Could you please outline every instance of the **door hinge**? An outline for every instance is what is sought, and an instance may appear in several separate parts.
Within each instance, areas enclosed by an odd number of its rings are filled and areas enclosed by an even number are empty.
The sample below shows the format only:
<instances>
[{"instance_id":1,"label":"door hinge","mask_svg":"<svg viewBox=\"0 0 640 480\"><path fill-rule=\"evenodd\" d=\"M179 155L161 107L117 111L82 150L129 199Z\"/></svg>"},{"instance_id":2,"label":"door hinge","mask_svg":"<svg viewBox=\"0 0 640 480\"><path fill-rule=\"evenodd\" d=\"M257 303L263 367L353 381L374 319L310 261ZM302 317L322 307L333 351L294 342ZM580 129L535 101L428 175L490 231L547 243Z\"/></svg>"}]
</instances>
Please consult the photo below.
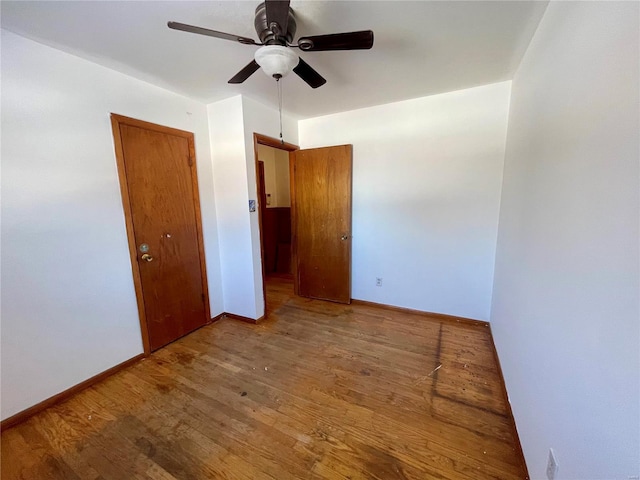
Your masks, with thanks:
<instances>
[{"instance_id":1,"label":"door hinge","mask_svg":"<svg viewBox=\"0 0 640 480\"><path fill-rule=\"evenodd\" d=\"M190 156L188 158L188 164L189 166L193 166L193 158L194 157Z\"/></svg>"}]
</instances>

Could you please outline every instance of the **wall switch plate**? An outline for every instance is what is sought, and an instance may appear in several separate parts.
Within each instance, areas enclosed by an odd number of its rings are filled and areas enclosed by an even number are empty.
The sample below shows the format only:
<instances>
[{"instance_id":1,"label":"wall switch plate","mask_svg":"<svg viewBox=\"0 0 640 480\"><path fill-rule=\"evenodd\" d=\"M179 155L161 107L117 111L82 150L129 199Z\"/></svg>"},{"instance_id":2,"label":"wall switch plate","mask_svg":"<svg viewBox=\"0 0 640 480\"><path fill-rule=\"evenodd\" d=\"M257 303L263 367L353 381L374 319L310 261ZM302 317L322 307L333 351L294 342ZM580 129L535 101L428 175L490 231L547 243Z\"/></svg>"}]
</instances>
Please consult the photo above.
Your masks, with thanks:
<instances>
[{"instance_id":1,"label":"wall switch plate","mask_svg":"<svg viewBox=\"0 0 640 480\"><path fill-rule=\"evenodd\" d=\"M558 465L553 449L550 448L549 451L548 461L546 473L548 480L554 480L558 470Z\"/></svg>"},{"instance_id":2,"label":"wall switch plate","mask_svg":"<svg viewBox=\"0 0 640 480\"><path fill-rule=\"evenodd\" d=\"M376 279L376 286L381 287L382 285L382 278L378 277Z\"/></svg>"}]
</instances>

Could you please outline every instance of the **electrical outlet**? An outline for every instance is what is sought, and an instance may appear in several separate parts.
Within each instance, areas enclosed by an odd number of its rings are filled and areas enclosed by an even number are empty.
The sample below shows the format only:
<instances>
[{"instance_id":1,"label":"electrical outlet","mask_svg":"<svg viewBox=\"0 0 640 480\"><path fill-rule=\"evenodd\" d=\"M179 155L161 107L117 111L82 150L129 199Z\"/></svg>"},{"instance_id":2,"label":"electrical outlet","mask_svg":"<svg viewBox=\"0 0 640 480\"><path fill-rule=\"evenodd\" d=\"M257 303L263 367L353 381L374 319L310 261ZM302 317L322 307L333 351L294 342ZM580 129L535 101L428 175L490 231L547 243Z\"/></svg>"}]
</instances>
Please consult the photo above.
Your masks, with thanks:
<instances>
[{"instance_id":1,"label":"electrical outlet","mask_svg":"<svg viewBox=\"0 0 640 480\"><path fill-rule=\"evenodd\" d=\"M546 473L548 480L554 480L556 475L558 471L558 465L553 449L550 448L549 451L548 461Z\"/></svg>"},{"instance_id":2,"label":"electrical outlet","mask_svg":"<svg viewBox=\"0 0 640 480\"><path fill-rule=\"evenodd\" d=\"M381 287L382 285L382 279L381 277L377 277L376 280L376 285L377 287Z\"/></svg>"}]
</instances>

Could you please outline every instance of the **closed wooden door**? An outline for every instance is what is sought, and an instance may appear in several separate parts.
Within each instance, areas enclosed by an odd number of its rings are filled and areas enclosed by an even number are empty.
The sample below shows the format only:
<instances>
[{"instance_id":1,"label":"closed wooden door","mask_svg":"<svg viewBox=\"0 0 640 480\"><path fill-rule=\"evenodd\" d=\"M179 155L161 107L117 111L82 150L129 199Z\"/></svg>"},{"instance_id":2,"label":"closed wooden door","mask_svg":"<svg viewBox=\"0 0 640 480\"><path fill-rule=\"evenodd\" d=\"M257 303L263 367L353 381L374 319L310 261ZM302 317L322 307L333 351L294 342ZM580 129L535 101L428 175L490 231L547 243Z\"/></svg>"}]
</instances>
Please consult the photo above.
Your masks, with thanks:
<instances>
[{"instance_id":1,"label":"closed wooden door","mask_svg":"<svg viewBox=\"0 0 640 480\"><path fill-rule=\"evenodd\" d=\"M351 213L352 191L352 145L343 145L296 151L291 153L292 183L292 223L294 260L296 267L296 290L299 295L349 304L351 300Z\"/></svg>"},{"instance_id":2,"label":"closed wooden door","mask_svg":"<svg viewBox=\"0 0 640 480\"><path fill-rule=\"evenodd\" d=\"M209 322L209 312L194 151L193 134L182 131L112 115L114 134L130 243L145 349L153 351Z\"/></svg>"}]
</instances>

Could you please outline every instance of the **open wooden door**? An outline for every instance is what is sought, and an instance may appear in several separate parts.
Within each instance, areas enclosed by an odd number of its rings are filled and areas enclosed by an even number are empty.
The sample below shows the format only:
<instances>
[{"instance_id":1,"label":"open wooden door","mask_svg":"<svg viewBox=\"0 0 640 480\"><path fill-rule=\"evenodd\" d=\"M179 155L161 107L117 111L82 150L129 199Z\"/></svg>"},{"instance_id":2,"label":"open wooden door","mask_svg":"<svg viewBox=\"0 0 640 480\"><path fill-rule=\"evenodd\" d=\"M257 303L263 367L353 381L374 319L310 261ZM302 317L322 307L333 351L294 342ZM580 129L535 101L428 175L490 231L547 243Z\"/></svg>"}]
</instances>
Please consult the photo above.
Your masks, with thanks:
<instances>
[{"instance_id":1,"label":"open wooden door","mask_svg":"<svg viewBox=\"0 0 640 480\"><path fill-rule=\"evenodd\" d=\"M290 153L291 159L292 234L296 294L301 296L346 303L351 302L351 220L352 198L352 145L336 146L294 151Z\"/></svg>"}]
</instances>

